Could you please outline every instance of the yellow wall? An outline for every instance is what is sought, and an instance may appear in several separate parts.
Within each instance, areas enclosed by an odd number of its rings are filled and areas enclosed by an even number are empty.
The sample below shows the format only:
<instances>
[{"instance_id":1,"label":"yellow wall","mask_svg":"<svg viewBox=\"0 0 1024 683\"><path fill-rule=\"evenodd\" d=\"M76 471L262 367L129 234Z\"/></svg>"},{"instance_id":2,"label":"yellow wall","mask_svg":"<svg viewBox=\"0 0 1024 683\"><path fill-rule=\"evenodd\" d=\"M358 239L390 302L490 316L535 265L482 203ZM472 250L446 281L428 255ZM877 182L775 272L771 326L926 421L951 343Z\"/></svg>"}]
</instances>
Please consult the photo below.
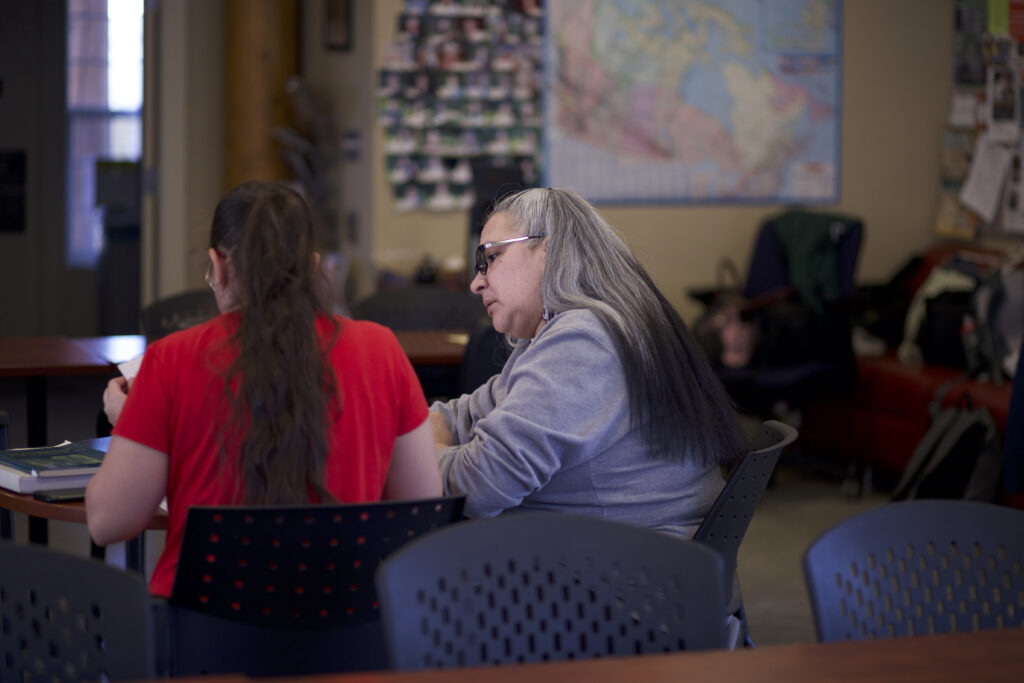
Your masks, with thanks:
<instances>
[{"instance_id":1,"label":"yellow wall","mask_svg":"<svg viewBox=\"0 0 1024 683\"><path fill-rule=\"evenodd\" d=\"M930 227L937 195L941 131L948 104L951 74L952 0L846 0L843 4L841 199L837 205L821 208L861 215L866 227L858 275L860 281L883 279L930 239ZM717 258L729 254L743 272L759 220L781 208L776 205L737 206L664 206L641 208L602 208L605 217L621 231L667 297L688 320L701 310L685 297L686 288L714 283ZM428 253L440 258L466 253L467 213L395 213L384 169L381 131L375 126L372 134L373 212L373 253L376 260L392 262L405 255L411 260ZM393 35L402 0L381 0L373 5L374 72L380 67L384 47Z\"/></svg>"}]
</instances>

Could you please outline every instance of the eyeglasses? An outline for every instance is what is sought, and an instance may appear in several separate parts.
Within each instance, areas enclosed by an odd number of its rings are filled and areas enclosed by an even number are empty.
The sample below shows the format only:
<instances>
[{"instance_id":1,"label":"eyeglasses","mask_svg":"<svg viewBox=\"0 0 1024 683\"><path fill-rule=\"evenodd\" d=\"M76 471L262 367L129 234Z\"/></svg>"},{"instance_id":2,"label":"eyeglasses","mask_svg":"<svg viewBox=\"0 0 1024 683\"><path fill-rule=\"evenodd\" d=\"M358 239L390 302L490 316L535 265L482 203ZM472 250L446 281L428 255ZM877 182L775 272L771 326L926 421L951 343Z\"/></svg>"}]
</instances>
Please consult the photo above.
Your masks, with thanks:
<instances>
[{"instance_id":1,"label":"eyeglasses","mask_svg":"<svg viewBox=\"0 0 1024 683\"><path fill-rule=\"evenodd\" d=\"M525 241L533 239L542 239L544 236L524 236L512 238L495 242L488 242L478 246L475 253L475 271L481 274L486 275L488 269L487 254L487 250L496 247Z\"/></svg>"}]
</instances>

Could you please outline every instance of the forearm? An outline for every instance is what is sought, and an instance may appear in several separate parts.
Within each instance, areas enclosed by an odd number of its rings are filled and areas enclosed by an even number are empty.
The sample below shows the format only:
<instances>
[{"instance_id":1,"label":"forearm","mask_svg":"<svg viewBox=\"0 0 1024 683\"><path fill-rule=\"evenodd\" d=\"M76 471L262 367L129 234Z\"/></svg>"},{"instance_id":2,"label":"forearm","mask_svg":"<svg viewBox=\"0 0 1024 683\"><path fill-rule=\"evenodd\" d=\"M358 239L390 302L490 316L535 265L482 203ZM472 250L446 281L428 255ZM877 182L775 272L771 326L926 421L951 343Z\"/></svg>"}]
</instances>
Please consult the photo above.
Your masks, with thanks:
<instances>
[{"instance_id":1,"label":"forearm","mask_svg":"<svg viewBox=\"0 0 1024 683\"><path fill-rule=\"evenodd\" d=\"M114 436L103 463L88 485L86 493L87 524L91 537L99 546L135 537L144 530L166 492L167 470L167 455L122 437Z\"/></svg>"},{"instance_id":2,"label":"forearm","mask_svg":"<svg viewBox=\"0 0 1024 683\"><path fill-rule=\"evenodd\" d=\"M430 407L432 430L435 443L440 447L465 443L472 439L475 423L490 413L496 406L496 395L504 392L504 383L498 375L471 393L446 402L436 402Z\"/></svg>"}]
</instances>

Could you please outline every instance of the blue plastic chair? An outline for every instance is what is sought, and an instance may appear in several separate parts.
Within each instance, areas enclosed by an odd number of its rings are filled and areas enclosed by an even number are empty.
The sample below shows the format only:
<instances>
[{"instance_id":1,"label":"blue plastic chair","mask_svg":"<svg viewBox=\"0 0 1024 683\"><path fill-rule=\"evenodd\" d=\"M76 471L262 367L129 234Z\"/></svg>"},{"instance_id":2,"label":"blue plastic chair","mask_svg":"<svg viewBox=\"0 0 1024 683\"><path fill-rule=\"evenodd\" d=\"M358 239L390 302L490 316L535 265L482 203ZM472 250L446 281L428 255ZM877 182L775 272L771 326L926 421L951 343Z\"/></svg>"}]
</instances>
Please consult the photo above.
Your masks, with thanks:
<instances>
[{"instance_id":1,"label":"blue plastic chair","mask_svg":"<svg viewBox=\"0 0 1024 683\"><path fill-rule=\"evenodd\" d=\"M112 567L95 560L72 556L35 545L16 545L10 542L0 542L0 679L4 681L90 681L152 678L155 673L156 639L152 604L146 584L137 574Z\"/></svg>"},{"instance_id":2,"label":"blue plastic chair","mask_svg":"<svg viewBox=\"0 0 1024 683\"><path fill-rule=\"evenodd\" d=\"M956 500L920 500L883 505L847 519L825 532L806 552L803 565L819 640L823 642L1021 627L1024 619L1024 511L984 503Z\"/></svg>"},{"instance_id":3,"label":"blue plastic chair","mask_svg":"<svg viewBox=\"0 0 1024 683\"><path fill-rule=\"evenodd\" d=\"M725 643L725 581L722 556L708 547L635 525L572 514L524 512L467 522L439 530L401 549L380 565L376 578L384 628L393 667L400 670L505 664L630 655L723 647Z\"/></svg>"}]
</instances>

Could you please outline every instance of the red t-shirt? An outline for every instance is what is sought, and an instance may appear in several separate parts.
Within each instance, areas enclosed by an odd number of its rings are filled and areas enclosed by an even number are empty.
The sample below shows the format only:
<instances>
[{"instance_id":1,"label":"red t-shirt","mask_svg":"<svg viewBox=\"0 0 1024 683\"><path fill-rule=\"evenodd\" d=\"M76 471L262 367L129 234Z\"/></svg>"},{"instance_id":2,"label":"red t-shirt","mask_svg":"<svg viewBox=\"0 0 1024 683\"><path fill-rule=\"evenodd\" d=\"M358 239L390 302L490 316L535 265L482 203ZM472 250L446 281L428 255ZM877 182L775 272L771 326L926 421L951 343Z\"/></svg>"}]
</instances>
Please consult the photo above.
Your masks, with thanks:
<instances>
[{"instance_id":1,"label":"red t-shirt","mask_svg":"<svg viewBox=\"0 0 1024 683\"><path fill-rule=\"evenodd\" d=\"M223 378L236 353L227 340L237 327L239 314L228 314L154 342L148 349L113 433L168 454L167 498L169 514L166 544L152 575L149 588L154 595L170 596L188 508L192 505L224 505L238 502L239 480L233 463L225 463L221 455L221 427L232 419L231 405L224 388ZM425 396L409 361L391 330L374 323L339 318L339 337L328 353L341 399L341 418L330 425L326 479L327 487L340 502L380 501L396 437L421 426L428 414ZM332 331L328 319L321 317L317 322L318 333L325 342Z\"/></svg>"}]
</instances>

